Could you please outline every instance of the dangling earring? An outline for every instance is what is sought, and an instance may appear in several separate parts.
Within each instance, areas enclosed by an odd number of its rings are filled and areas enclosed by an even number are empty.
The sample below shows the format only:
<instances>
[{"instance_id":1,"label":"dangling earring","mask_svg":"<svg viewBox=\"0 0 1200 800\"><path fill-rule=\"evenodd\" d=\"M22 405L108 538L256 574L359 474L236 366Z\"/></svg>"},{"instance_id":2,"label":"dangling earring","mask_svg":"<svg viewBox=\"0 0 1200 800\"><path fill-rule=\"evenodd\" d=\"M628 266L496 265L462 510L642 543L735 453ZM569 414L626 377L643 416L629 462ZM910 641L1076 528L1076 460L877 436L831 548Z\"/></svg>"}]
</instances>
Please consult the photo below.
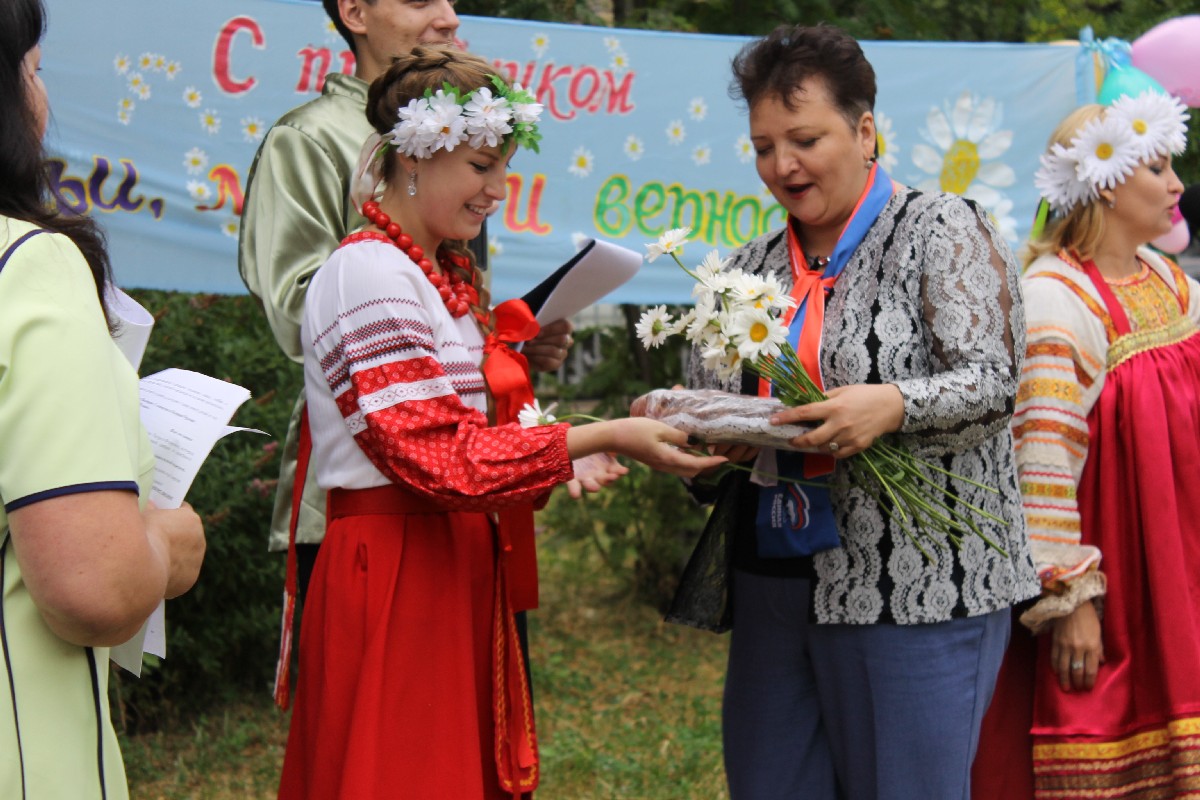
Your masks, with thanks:
<instances>
[{"instance_id":1,"label":"dangling earring","mask_svg":"<svg viewBox=\"0 0 1200 800\"><path fill-rule=\"evenodd\" d=\"M416 184L417 176L415 170L410 172L408 185L407 188L407 193L411 198L417 195L417 188Z\"/></svg>"}]
</instances>

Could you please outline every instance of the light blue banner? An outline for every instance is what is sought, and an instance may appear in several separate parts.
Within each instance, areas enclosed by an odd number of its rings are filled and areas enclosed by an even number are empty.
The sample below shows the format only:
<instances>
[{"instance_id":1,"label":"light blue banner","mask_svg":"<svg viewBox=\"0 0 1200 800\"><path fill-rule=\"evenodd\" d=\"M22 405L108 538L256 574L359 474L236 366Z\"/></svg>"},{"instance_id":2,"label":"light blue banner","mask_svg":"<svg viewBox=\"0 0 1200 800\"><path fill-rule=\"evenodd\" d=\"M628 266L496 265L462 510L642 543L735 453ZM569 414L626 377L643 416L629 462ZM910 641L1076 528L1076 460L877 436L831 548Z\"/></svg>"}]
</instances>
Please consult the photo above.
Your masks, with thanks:
<instances>
[{"instance_id":1,"label":"light blue banner","mask_svg":"<svg viewBox=\"0 0 1200 800\"><path fill-rule=\"evenodd\" d=\"M265 129L286 110L316 96L326 71L353 71L353 58L317 3L294 0L49 0L50 24L42 61L54 116L49 134L60 197L68 206L97 214L109 235L118 280L123 286L231 293L244 292L236 267L236 239L246 172ZM580 235L604 238L638 250L669 228L690 225L701 242L688 247L686 258L697 262L711 246L724 252L782 223L784 214L757 179L745 112L728 98L730 60L747 39L463 17L460 37L536 94L546 107L542 153L519 153L510 172L508 200L489 222L495 298L519 295L570 257ZM1076 104L1076 45L1034 45L865 42L864 48L878 75L877 119L882 163L903 184L960 192L981 201L1015 246L1028 229L1038 200L1031 179L1051 128ZM608 299L614 303L688 302L691 279L660 259Z\"/></svg>"}]
</instances>

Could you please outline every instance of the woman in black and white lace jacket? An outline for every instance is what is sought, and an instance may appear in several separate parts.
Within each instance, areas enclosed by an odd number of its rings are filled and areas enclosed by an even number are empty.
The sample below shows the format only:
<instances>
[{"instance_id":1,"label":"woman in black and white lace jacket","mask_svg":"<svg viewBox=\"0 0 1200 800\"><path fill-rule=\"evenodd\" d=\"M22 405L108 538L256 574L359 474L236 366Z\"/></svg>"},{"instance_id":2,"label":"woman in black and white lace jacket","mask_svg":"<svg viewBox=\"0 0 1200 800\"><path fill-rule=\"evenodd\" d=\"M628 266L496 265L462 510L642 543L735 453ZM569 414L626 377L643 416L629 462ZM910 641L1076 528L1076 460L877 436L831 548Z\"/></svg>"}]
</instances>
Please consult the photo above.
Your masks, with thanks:
<instances>
[{"instance_id":1,"label":"woman in black and white lace jacket","mask_svg":"<svg viewBox=\"0 0 1200 800\"><path fill-rule=\"evenodd\" d=\"M780 451L777 470L792 475L828 473L828 492L753 485L740 472L727 475L715 491L716 506L670 618L710 628L733 627L724 708L726 766L733 800L786 797L933 800L968 797L969 769L1009 632L1009 608L1040 591L1025 536L1009 426L1025 347L1018 265L984 210L957 196L923 193L895 184L875 162L874 73L855 40L834 27L783 27L745 47L734 62L735 90L747 102L759 176L789 213L789 224L736 250L728 268L773 275L803 306L789 327L799 355L819 370L830 400L785 411L774 420L815 426L792 444L829 454L793 462ZM847 483L844 461L887 433L939 467L1000 491L996 494L957 479L949 484L958 497L1006 521L983 526L1004 553L969 535L961 548L926 546L927 558L871 496ZM770 390L751 375L723 383L695 355L689 385L755 394ZM721 451L735 461L749 461L749 449L729 446Z\"/></svg>"}]
</instances>

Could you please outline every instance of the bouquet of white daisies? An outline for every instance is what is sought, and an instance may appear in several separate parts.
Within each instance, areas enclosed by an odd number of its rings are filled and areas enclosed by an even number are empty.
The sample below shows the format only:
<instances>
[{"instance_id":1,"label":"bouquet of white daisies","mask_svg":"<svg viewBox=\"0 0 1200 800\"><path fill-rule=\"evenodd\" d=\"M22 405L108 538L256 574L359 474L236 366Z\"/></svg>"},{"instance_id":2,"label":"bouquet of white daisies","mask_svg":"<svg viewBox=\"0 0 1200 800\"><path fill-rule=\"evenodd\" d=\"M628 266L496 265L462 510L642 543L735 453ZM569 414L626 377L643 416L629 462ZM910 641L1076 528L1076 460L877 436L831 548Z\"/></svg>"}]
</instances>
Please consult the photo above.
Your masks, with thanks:
<instances>
[{"instance_id":1,"label":"bouquet of white daisies","mask_svg":"<svg viewBox=\"0 0 1200 800\"><path fill-rule=\"evenodd\" d=\"M673 336L684 336L698 352L706 368L725 381L747 369L771 382L776 396L789 407L825 400L826 396L808 374L787 337L789 332L781 317L796 303L773 276L760 276L730 269L715 249L692 271L679 258L691 230L687 228L672 229L646 247L648 262L667 254L697 283L693 290L696 305L676 319L661 305L644 312L636 328L638 336L647 349L659 346ZM922 542L945 546L944 538L958 547L967 535L977 535L991 547L1004 552L978 525L977 517L1006 525L1002 519L968 503L928 476L932 472L977 486L982 485L915 457L908 449L881 438L867 449L845 460L850 483L870 495L884 512L898 522L921 552L930 557ZM806 481L788 478L798 484Z\"/></svg>"}]
</instances>

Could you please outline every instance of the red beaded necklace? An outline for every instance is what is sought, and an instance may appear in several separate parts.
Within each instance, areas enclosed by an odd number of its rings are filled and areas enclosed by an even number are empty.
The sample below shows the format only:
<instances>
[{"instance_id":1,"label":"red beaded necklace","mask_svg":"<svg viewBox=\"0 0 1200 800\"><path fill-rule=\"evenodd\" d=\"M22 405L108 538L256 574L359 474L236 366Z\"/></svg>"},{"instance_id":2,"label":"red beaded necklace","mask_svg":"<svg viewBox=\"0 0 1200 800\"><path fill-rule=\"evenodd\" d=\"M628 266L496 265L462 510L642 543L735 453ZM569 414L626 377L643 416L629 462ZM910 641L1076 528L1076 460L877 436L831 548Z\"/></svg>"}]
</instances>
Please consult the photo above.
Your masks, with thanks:
<instances>
[{"instance_id":1,"label":"red beaded necklace","mask_svg":"<svg viewBox=\"0 0 1200 800\"><path fill-rule=\"evenodd\" d=\"M479 296L475 287L452 268L453 264L449 255L439 252L437 258L443 272L435 271L433 262L426 257L423 248L413 242L412 237L402 232L399 224L393 222L387 214L381 211L377 202L369 201L363 204L362 215L382 232L383 236L373 231L364 231L353 234L346 238L346 243L372 239L381 240L385 237L391 241L419 267L438 292L451 315L456 318L464 316L472 305L478 306ZM476 313L482 323L486 324L486 314Z\"/></svg>"}]
</instances>

